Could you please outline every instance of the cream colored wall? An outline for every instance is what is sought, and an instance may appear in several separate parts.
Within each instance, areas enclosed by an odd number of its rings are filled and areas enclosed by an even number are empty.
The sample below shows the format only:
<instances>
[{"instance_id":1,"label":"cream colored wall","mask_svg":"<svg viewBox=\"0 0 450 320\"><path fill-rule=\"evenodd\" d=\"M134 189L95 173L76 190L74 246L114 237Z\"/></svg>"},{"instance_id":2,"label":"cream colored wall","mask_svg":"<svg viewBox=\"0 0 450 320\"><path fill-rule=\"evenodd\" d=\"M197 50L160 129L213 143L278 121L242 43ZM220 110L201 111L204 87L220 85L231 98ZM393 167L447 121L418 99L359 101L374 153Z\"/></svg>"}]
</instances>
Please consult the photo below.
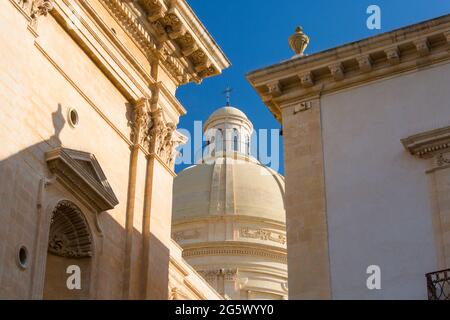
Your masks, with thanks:
<instances>
[{"instance_id":1,"label":"cream colored wall","mask_svg":"<svg viewBox=\"0 0 450 320\"><path fill-rule=\"evenodd\" d=\"M56 140L49 140L54 133L53 115L61 105L61 117L55 120L57 126L63 126L59 139L64 147L82 150L95 154L120 202L116 208L100 216L100 221L105 231L103 245L99 259L102 266L98 273L98 298L121 298L122 279L116 275L122 275L123 269L124 239L123 233L127 192L127 180L129 160L129 144L118 134L129 135L125 114L127 101L74 43L50 16L39 21L39 39L27 30L27 21L9 1L1 1L0 57L2 74L0 85L2 105L0 111L2 148L0 152L2 200L1 211L1 239L0 296L11 298L31 298L30 288L32 268L21 270L16 266L16 251L19 244L27 245L32 260L37 253L32 251L38 216L36 207L40 179L49 176L44 159L44 153L58 144ZM80 118L80 125L74 129L68 125L66 116L69 107L76 108ZM112 125L108 124L103 116L107 117ZM11 29L15 34L12 38Z\"/></svg>"},{"instance_id":2,"label":"cream colored wall","mask_svg":"<svg viewBox=\"0 0 450 320\"><path fill-rule=\"evenodd\" d=\"M448 126L450 117L448 82L450 67L446 64L335 93L323 96L321 100L323 146L325 170L325 182L332 297L336 299L348 298L367 299L377 298L388 299L424 299L428 296L424 274L438 269L432 222L431 191L425 171L429 168L429 162L413 158L403 147L400 140L414 134L432 129ZM382 289L370 291L366 288L366 268L370 265L379 265L381 269Z\"/></svg>"}]
</instances>

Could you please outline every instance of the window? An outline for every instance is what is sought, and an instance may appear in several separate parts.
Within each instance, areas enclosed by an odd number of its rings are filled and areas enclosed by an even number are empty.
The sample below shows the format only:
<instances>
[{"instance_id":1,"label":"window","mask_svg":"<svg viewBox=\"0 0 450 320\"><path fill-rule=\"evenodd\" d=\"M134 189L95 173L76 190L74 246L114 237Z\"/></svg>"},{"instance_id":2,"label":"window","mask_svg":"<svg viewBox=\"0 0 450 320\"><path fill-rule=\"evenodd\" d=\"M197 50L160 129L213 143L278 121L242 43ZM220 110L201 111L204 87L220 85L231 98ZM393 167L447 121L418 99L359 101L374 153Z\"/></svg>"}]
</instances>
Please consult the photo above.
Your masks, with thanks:
<instances>
[{"instance_id":1,"label":"window","mask_svg":"<svg viewBox=\"0 0 450 320\"><path fill-rule=\"evenodd\" d=\"M245 140L245 153L246 155L250 155L250 138L247 134Z\"/></svg>"},{"instance_id":2,"label":"window","mask_svg":"<svg viewBox=\"0 0 450 320\"><path fill-rule=\"evenodd\" d=\"M218 129L217 131L217 135L216 139L217 147L215 148L217 151L221 151L223 150L225 145L224 141L225 137L224 137L222 129Z\"/></svg>"},{"instance_id":3,"label":"window","mask_svg":"<svg viewBox=\"0 0 450 320\"><path fill-rule=\"evenodd\" d=\"M233 130L233 149L235 152L239 151L239 146L238 131L235 127Z\"/></svg>"}]
</instances>

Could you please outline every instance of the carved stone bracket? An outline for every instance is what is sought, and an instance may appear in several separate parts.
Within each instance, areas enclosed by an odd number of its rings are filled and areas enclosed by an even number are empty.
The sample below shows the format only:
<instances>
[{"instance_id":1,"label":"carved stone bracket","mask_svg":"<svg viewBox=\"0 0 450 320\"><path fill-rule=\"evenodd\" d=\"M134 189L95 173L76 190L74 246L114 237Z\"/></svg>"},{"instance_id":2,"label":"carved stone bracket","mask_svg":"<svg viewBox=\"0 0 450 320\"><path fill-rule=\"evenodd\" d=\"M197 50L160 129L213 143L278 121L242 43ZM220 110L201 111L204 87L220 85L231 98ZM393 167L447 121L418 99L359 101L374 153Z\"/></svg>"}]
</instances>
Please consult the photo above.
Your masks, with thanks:
<instances>
[{"instance_id":1,"label":"carved stone bracket","mask_svg":"<svg viewBox=\"0 0 450 320\"><path fill-rule=\"evenodd\" d=\"M344 69L342 65L343 64L339 62L330 65L329 68L331 74L336 81L339 81L344 79Z\"/></svg>"},{"instance_id":2,"label":"carved stone bracket","mask_svg":"<svg viewBox=\"0 0 450 320\"><path fill-rule=\"evenodd\" d=\"M137 102L134 108L132 116L132 120L130 121L131 131L131 141L135 144L141 144L144 148L149 146L146 145L147 141L147 132L149 124L149 120L150 104L149 99L145 98L140 98Z\"/></svg>"},{"instance_id":3,"label":"carved stone bracket","mask_svg":"<svg viewBox=\"0 0 450 320\"><path fill-rule=\"evenodd\" d=\"M400 55L398 47L393 47L385 50L387 61L392 65L396 65L400 63Z\"/></svg>"},{"instance_id":4,"label":"carved stone bracket","mask_svg":"<svg viewBox=\"0 0 450 320\"><path fill-rule=\"evenodd\" d=\"M282 93L281 85L280 85L279 81L275 81L267 84L268 92L273 97L277 97L281 95Z\"/></svg>"},{"instance_id":5,"label":"carved stone bracket","mask_svg":"<svg viewBox=\"0 0 450 320\"><path fill-rule=\"evenodd\" d=\"M301 83L304 86L302 87L308 88L314 86L314 77L312 73L313 72L306 72L300 75L299 76Z\"/></svg>"},{"instance_id":6,"label":"carved stone bracket","mask_svg":"<svg viewBox=\"0 0 450 320\"><path fill-rule=\"evenodd\" d=\"M371 55L366 54L359 57L357 59L359 67L362 72L368 72L372 70L372 60L370 56Z\"/></svg>"},{"instance_id":7,"label":"carved stone bracket","mask_svg":"<svg viewBox=\"0 0 450 320\"><path fill-rule=\"evenodd\" d=\"M436 158L437 164L439 167L443 166L450 165L450 157L446 157L445 155L441 153Z\"/></svg>"}]
</instances>

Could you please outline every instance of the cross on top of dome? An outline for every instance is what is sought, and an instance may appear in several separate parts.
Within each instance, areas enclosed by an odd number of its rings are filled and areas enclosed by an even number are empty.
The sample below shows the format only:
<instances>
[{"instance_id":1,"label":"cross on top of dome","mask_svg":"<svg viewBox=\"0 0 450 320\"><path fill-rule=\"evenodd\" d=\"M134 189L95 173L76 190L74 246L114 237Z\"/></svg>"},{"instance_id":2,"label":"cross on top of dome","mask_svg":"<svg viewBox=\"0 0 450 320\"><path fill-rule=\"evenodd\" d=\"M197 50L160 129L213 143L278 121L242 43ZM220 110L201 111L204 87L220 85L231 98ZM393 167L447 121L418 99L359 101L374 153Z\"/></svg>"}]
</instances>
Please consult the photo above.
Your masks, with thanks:
<instances>
[{"instance_id":1,"label":"cross on top of dome","mask_svg":"<svg viewBox=\"0 0 450 320\"><path fill-rule=\"evenodd\" d=\"M231 93L233 90L232 88L228 86L223 92L224 95L225 93L226 99L226 106L230 106Z\"/></svg>"}]
</instances>

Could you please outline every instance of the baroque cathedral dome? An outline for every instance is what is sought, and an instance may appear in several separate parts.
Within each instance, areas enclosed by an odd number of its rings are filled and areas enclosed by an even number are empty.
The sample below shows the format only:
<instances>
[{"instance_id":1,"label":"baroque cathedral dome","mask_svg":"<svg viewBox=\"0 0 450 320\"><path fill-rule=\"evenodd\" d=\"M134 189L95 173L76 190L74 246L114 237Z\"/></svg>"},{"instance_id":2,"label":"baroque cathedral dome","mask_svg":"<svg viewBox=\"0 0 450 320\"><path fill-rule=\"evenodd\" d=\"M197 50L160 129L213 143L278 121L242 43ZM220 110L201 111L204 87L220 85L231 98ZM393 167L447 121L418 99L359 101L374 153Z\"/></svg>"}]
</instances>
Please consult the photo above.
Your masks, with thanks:
<instances>
[{"instance_id":1,"label":"baroque cathedral dome","mask_svg":"<svg viewBox=\"0 0 450 320\"><path fill-rule=\"evenodd\" d=\"M253 126L245 114L237 108L226 106L215 111L205 123L204 131L207 142L201 161L179 173L174 182L173 223L173 237L183 249L183 256L221 295L232 299L283 299L287 297L287 267L284 195L284 177L264 165L250 155Z\"/></svg>"}]
</instances>

